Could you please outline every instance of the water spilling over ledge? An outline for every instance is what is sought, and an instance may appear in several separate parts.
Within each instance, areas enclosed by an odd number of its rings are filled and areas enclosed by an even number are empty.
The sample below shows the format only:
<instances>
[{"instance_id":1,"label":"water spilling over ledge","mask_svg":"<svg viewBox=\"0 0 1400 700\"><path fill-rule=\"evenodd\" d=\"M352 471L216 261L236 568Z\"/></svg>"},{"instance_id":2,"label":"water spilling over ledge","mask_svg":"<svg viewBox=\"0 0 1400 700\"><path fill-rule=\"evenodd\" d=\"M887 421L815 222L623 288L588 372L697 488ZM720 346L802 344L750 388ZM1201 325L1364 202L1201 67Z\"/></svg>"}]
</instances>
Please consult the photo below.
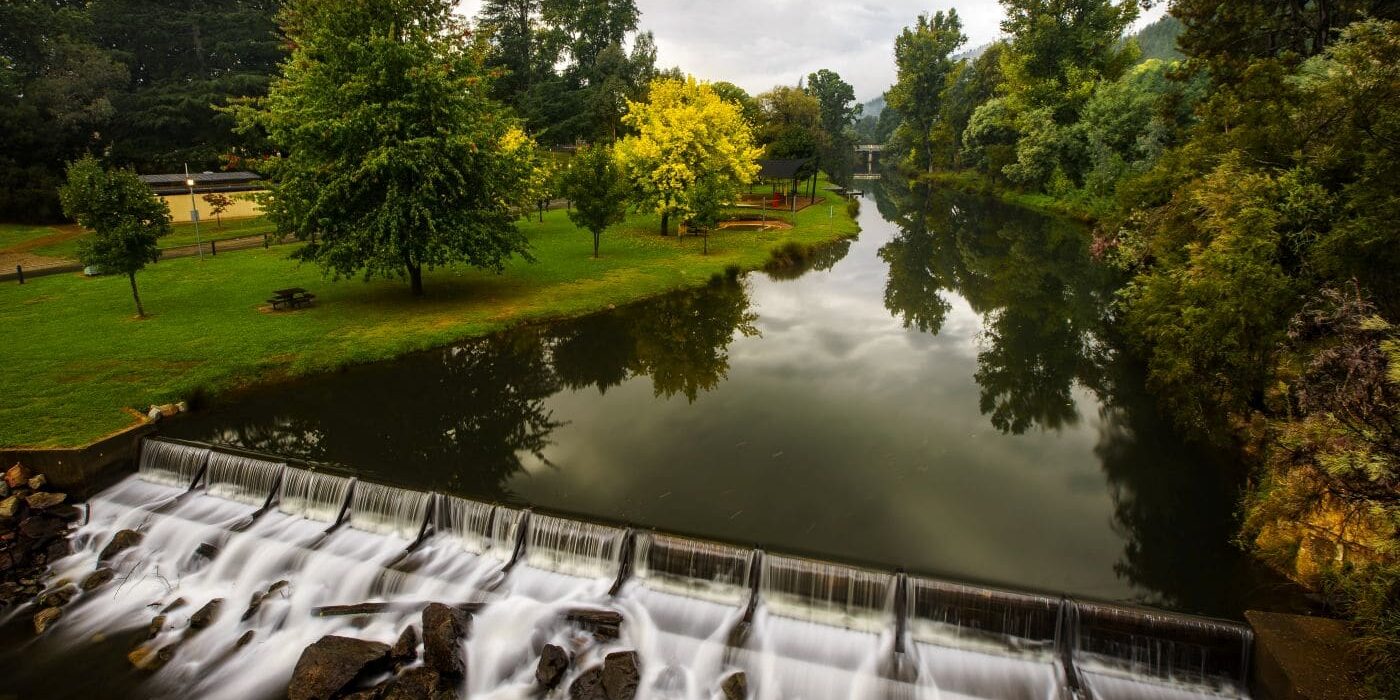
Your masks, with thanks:
<instances>
[{"instance_id":1,"label":"water spilling over ledge","mask_svg":"<svg viewBox=\"0 0 1400 700\"><path fill-rule=\"evenodd\" d=\"M724 544L592 523L449 496L404 490L209 447L148 439L136 475L91 499L91 520L76 535L75 554L55 564L57 576L79 581L101 565L117 571L119 581L78 596L41 643L61 653L151 627L143 648L170 650L168 662L119 694L134 697L280 697L303 648L330 633L391 643L429 600L469 604L476 610L465 652L471 669L464 690L473 697L532 697L536 659L547 642L577 649L580 631L577 610L612 611L623 619L616 636L581 649L563 685L613 651L635 649L642 664L641 697L711 699L726 675L743 670L755 698L1178 698L1243 697L1251 634L1241 625L1147 609L981 587L774 554ZM142 541L101 561L104 550L120 530L140 531ZM328 606L381 602L374 615L318 615ZM191 634L190 620L211 600L223 599L222 611Z\"/></svg>"}]
</instances>

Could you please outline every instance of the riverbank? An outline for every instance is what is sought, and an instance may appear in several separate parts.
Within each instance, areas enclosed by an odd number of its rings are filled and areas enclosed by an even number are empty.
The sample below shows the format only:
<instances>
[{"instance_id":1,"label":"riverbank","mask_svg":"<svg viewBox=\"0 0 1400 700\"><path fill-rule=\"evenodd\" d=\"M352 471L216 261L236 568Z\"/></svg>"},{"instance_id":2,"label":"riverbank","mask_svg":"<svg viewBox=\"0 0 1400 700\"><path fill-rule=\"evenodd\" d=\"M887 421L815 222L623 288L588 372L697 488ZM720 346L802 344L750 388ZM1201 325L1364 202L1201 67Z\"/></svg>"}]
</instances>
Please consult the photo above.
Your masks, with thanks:
<instances>
[{"instance_id":1,"label":"riverbank","mask_svg":"<svg viewBox=\"0 0 1400 700\"><path fill-rule=\"evenodd\" d=\"M919 181L931 185L950 189L968 194L991 197L1008 204L1046 215L1068 218L1088 224L1096 222L1102 214L1092 207L1079 202L1062 199L1047 194L1023 192L1000 185L984 175L971 171L938 171L910 174Z\"/></svg>"},{"instance_id":2,"label":"riverbank","mask_svg":"<svg viewBox=\"0 0 1400 700\"><path fill-rule=\"evenodd\" d=\"M287 248L161 262L137 276L149 319L136 320L125 278L60 275L25 284L0 286L0 325L13 330L0 352L0 382L8 391L0 413L0 446L54 447L82 444L140 420L132 409L211 395L239 387L389 358L482 335L527 322L577 316L678 289L699 286L730 268L752 270L765 266L776 251L790 244L812 247L856 234L859 229L840 200L830 199L832 206L813 206L795 215L793 229L778 231L725 230L709 236L707 256L700 237L659 237L654 216L636 216L603 235L600 260L591 258L591 236L570 224L565 211L551 211L520 225L531 242L535 263L513 260L502 274L460 267L425 272L426 298L414 299L400 280L329 280L315 267L287 260ZM265 301L274 289L302 286L316 294L315 306L294 312L268 312Z\"/></svg>"}]
</instances>

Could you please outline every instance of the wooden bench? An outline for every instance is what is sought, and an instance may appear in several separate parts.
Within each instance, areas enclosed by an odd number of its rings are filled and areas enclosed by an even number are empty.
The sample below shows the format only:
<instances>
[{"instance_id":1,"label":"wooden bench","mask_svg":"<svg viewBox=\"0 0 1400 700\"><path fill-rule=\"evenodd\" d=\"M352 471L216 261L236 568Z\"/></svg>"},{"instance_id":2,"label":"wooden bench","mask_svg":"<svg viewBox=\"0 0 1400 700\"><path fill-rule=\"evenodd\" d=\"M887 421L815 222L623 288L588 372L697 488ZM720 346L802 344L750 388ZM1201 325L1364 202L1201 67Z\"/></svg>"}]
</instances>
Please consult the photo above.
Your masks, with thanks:
<instances>
[{"instance_id":1,"label":"wooden bench","mask_svg":"<svg viewBox=\"0 0 1400 700\"><path fill-rule=\"evenodd\" d=\"M266 301L274 310L284 307L295 309L310 305L316 296L301 288L291 288L273 291L273 297Z\"/></svg>"}]
</instances>

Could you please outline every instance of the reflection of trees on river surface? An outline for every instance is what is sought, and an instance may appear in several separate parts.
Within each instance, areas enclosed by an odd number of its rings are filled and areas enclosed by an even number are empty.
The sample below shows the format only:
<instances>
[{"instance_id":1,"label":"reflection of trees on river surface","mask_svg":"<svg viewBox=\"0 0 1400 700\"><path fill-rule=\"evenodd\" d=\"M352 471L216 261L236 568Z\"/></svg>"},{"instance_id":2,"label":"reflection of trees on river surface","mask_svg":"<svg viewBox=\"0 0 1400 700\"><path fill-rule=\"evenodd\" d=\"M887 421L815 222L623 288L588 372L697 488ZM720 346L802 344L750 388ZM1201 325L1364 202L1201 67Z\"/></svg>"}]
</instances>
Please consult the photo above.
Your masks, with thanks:
<instances>
[{"instance_id":1,"label":"reflection of trees on river surface","mask_svg":"<svg viewBox=\"0 0 1400 700\"><path fill-rule=\"evenodd\" d=\"M1033 427L1052 429L1077 423L1079 417L1070 391L1076 383L1095 388L1104 352L1098 339L1111 290L1111 277L1089 260L1087 232L1074 224L994 205L977 198L889 179L878 192L880 211L897 224L901 232L879 252L890 267L885 296L886 307L909 327L937 334L952 309L948 294L960 295L984 320L976 378L981 391L981 410L998 430L1018 435Z\"/></svg>"},{"instance_id":2,"label":"reflection of trees on river surface","mask_svg":"<svg viewBox=\"0 0 1400 700\"><path fill-rule=\"evenodd\" d=\"M543 327L526 327L440 350L251 392L206 417L217 427L217 440L231 445L309 460L353 465L362 474L407 486L506 499L505 482L523 470L527 457L542 463L552 432L562 425L550 412L546 400L561 390L595 388L602 393L633 377L649 377L656 395L695 397L719 384L729 371L728 347L737 334L756 334L745 286L734 281L674 294L607 313ZM175 425L172 434L209 437L204 417Z\"/></svg>"}]
</instances>

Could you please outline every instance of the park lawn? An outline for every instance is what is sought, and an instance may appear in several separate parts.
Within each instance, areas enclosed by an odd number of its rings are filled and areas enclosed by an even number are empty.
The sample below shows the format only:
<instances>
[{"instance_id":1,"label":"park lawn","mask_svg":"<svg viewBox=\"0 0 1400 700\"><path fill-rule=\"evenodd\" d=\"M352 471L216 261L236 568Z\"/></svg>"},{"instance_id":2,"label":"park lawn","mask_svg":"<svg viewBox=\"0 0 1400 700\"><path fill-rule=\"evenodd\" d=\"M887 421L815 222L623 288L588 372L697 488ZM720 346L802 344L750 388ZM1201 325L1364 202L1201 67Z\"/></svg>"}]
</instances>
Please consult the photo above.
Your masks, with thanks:
<instances>
[{"instance_id":1,"label":"park lawn","mask_svg":"<svg viewBox=\"0 0 1400 700\"><path fill-rule=\"evenodd\" d=\"M719 231L709 237L709 256L701 254L701 238L659 237L656 216L636 216L603 235L601 260L591 259L591 235L572 226L563 210L546 212L543 222L521 222L537 262L510 261L502 275L460 266L425 272L426 297L413 299L404 281L329 280L317 267L289 260L290 246L232 252L215 257L173 259L157 263L137 276L149 319L136 320L126 278L58 275L0 287L0 327L7 330L0 352L0 384L6 391L0 406L0 446L56 447L80 445L135 423L131 409L175 401L201 391L212 394L247 385L388 358L538 320L579 315L707 281L730 266L757 269L769 261L772 250L792 241L813 246L854 234L858 228L838 198L833 207L815 206L797 214L795 229L775 232ZM269 313L261 309L273 289L302 286L318 295L314 307L294 312Z\"/></svg>"},{"instance_id":2,"label":"park lawn","mask_svg":"<svg viewBox=\"0 0 1400 700\"><path fill-rule=\"evenodd\" d=\"M276 227L263 216L225 220L221 226L212 220L200 222L198 237L193 223L180 223L172 224L172 233L159 239L159 247L163 249L194 245L199 240L205 242L252 236L258 236L273 233ZM81 236L53 244L36 247L31 251L37 254L57 258L76 259L78 246Z\"/></svg>"},{"instance_id":3,"label":"park lawn","mask_svg":"<svg viewBox=\"0 0 1400 700\"><path fill-rule=\"evenodd\" d=\"M50 226L7 223L0 223L0 253L41 238L55 235L58 231Z\"/></svg>"}]
</instances>

